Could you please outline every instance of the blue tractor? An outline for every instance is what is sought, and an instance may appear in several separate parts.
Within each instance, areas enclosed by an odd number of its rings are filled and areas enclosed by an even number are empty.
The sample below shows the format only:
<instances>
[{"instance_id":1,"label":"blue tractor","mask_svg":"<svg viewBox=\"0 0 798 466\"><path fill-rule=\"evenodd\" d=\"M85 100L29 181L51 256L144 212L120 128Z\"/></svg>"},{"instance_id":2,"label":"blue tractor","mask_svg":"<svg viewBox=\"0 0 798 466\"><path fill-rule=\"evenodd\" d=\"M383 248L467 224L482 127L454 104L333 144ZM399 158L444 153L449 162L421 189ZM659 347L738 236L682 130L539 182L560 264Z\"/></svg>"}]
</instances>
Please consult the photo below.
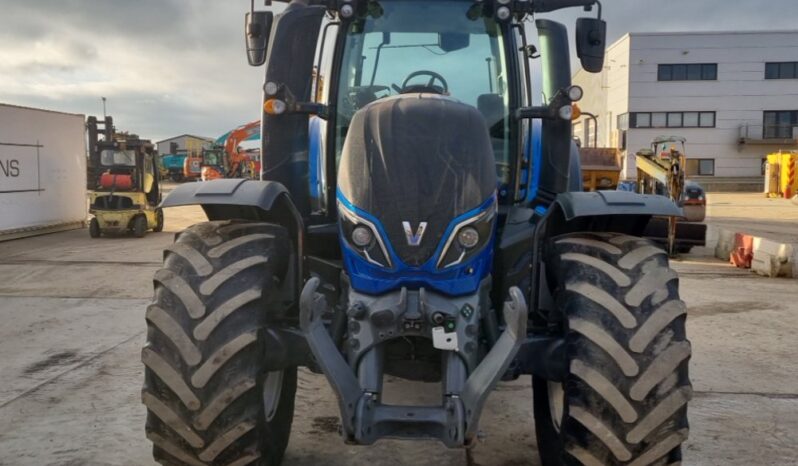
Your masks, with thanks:
<instances>
[{"instance_id":1,"label":"blue tractor","mask_svg":"<svg viewBox=\"0 0 798 466\"><path fill-rule=\"evenodd\" d=\"M343 441L366 446L384 438L434 439L451 448L468 448L479 442L479 419L487 398L499 382L529 376L531 389L516 401L533 404L539 451L543 465L678 465L688 430L687 403L692 394L687 365L692 350L685 334L686 310L665 250L640 237L652 216L681 216L681 210L667 198L626 192L579 192L578 161L572 143L572 106L583 94L571 81L567 28L540 15L568 7L582 7L593 14L576 22L576 48L584 69L597 73L603 68L606 30L598 0L293 0L273 11L251 11L246 18L247 51L251 65L266 65L262 104L262 180L218 180L179 186L164 200L163 206L201 205L209 220L179 233L156 274L154 302L147 309L148 340L142 354L146 374L142 398L148 410L146 429L158 463L201 465L280 465L291 431L299 366L326 377L337 397ZM395 405L383 399L385 375L440 384L440 402L427 406ZM531 66L540 59L543 102L533 103ZM526 25L536 25L540 47L533 47Z\"/></svg>"}]
</instances>

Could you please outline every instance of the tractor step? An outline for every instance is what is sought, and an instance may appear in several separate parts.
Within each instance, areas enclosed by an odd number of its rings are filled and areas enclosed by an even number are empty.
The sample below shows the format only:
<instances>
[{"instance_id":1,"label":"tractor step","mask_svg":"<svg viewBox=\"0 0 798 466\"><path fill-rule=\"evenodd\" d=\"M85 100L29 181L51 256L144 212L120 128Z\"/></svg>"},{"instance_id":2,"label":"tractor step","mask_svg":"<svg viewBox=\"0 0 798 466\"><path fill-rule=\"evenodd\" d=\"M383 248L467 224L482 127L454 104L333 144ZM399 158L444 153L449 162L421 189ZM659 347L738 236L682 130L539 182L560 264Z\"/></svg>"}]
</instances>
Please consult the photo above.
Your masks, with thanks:
<instances>
[{"instance_id":1,"label":"tractor step","mask_svg":"<svg viewBox=\"0 0 798 466\"><path fill-rule=\"evenodd\" d=\"M458 393L446 393L440 406L394 406L380 403L380 394L370 392L362 387L352 367L335 344L321 317L328 308L325 298L317 292L320 282L316 277L306 283L300 298L300 325L318 365L327 378L337 396L341 413L342 433L348 443L368 445L382 438L437 439L452 449L471 444L476 437L479 417L488 395L499 381L516 355L526 333L527 308L522 292L515 287L510 290L510 299L504 305L505 328L498 340L481 362L470 374Z\"/></svg>"}]
</instances>

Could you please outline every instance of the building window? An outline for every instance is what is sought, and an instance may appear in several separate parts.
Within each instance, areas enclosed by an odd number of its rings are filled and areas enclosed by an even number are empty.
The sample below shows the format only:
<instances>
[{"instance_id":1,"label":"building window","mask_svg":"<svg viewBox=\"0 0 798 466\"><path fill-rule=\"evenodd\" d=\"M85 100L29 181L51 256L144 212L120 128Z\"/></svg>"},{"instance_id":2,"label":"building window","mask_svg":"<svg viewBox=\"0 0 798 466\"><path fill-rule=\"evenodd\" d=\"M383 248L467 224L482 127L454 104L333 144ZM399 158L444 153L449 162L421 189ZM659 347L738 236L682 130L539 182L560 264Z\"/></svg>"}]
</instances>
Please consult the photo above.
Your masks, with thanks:
<instances>
[{"instance_id":1,"label":"building window","mask_svg":"<svg viewBox=\"0 0 798 466\"><path fill-rule=\"evenodd\" d=\"M635 123L634 127L641 128L651 128L651 113L640 113L636 114Z\"/></svg>"},{"instance_id":2,"label":"building window","mask_svg":"<svg viewBox=\"0 0 798 466\"><path fill-rule=\"evenodd\" d=\"M617 118L617 129L621 130L625 130L624 131L629 129L629 115L630 114L627 113L620 115Z\"/></svg>"},{"instance_id":3,"label":"building window","mask_svg":"<svg viewBox=\"0 0 798 466\"><path fill-rule=\"evenodd\" d=\"M712 81L717 80L717 64L660 64L658 67L658 81L694 81L707 80Z\"/></svg>"},{"instance_id":4,"label":"building window","mask_svg":"<svg viewBox=\"0 0 798 466\"><path fill-rule=\"evenodd\" d=\"M630 114L629 123L631 128L695 128L699 127L706 128L711 128L715 127L715 112L638 112Z\"/></svg>"},{"instance_id":5,"label":"building window","mask_svg":"<svg viewBox=\"0 0 798 466\"><path fill-rule=\"evenodd\" d=\"M683 126L686 128L694 128L699 126L700 112L685 112L683 116Z\"/></svg>"},{"instance_id":6,"label":"building window","mask_svg":"<svg viewBox=\"0 0 798 466\"><path fill-rule=\"evenodd\" d=\"M765 75L765 79L798 79L798 62L772 62L770 63L766 63Z\"/></svg>"},{"instance_id":7,"label":"building window","mask_svg":"<svg viewBox=\"0 0 798 466\"><path fill-rule=\"evenodd\" d=\"M715 159L687 159L687 174L693 176L715 176Z\"/></svg>"},{"instance_id":8,"label":"building window","mask_svg":"<svg viewBox=\"0 0 798 466\"><path fill-rule=\"evenodd\" d=\"M716 116L715 112L700 112L700 127L705 128L714 128L716 125Z\"/></svg>"},{"instance_id":9,"label":"building window","mask_svg":"<svg viewBox=\"0 0 798 466\"><path fill-rule=\"evenodd\" d=\"M764 138L769 139L792 139L794 128L798 127L798 111L766 111L764 114Z\"/></svg>"},{"instance_id":10,"label":"building window","mask_svg":"<svg viewBox=\"0 0 798 466\"><path fill-rule=\"evenodd\" d=\"M715 159L699 159L699 176L715 176Z\"/></svg>"}]
</instances>

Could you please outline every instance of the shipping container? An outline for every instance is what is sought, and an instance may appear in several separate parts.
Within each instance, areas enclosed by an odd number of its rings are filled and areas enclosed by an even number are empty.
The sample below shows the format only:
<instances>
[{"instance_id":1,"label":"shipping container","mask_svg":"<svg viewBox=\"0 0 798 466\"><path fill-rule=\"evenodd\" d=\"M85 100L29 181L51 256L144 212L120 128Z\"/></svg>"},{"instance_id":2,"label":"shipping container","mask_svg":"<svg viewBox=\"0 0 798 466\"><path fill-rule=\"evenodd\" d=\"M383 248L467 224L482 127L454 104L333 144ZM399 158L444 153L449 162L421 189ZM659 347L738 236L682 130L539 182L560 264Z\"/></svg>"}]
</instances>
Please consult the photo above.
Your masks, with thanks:
<instances>
[{"instance_id":1,"label":"shipping container","mask_svg":"<svg viewBox=\"0 0 798 466\"><path fill-rule=\"evenodd\" d=\"M86 164L85 119L82 115L0 104L0 241L33 235L84 227L86 219Z\"/></svg>"}]
</instances>

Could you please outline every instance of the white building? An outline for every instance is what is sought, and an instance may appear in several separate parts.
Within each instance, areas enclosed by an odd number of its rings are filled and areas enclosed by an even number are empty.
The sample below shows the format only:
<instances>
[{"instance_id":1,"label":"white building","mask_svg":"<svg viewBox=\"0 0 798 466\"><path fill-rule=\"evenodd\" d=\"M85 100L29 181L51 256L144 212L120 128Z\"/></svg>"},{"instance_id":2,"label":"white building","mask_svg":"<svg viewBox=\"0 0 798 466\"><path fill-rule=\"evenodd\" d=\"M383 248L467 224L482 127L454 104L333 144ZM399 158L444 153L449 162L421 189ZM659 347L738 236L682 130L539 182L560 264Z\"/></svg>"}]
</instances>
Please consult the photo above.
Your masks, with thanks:
<instances>
[{"instance_id":1,"label":"white building","mask_svg":"<svg viewBox=\"0 0 798 466\"><path fill-rule=\"evenodd\" d=\"M197 154L201 153L201 150L214 142L212 138L198 136L187 134L186 134L155 142L159 154L168 154L172 153L172 149L176 149L176 151L186 151L193 154Z\"/></svg>"},{"instance_id":2,"label":"white building","mask_svg":"<svg viewBox=\"0 0 798 466\"><path fill-rule=\"evenodd\" d=\"M654 137L664 135L687 137L688 174L692 176L723 177L753 177L762 175L763 160L769 152L798 149L798 31L664 33L629 33L608 48L604 71L598 75L579 71L573 81L585 89L587 97L579 104L582 110L597 115L599 141L594 141L595 122L585 118L575 123L574 134L582 140L584 146L615 147L622 149L624 156L624 177L631 179L636 177L634 152L649 146Z\"/></svg>"}]
</instances>

